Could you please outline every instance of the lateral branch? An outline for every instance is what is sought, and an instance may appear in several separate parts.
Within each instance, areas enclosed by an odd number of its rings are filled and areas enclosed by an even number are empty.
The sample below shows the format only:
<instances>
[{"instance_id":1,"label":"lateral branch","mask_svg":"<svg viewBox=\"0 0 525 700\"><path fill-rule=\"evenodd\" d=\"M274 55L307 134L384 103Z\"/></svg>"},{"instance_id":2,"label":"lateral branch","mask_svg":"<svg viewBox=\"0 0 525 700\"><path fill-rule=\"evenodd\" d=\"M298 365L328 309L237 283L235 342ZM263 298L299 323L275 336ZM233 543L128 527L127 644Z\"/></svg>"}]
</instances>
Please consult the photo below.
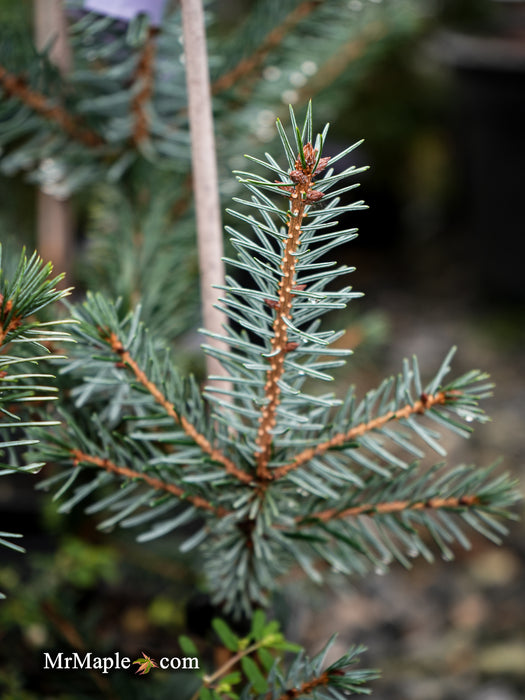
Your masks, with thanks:
<instances>
[{"instance_id":1,"label":"lateral branch","mask_svg":"<svg viewBox=\"0 0 525 700\"><path fill-rule=\"evenodd\" d=\"M120 361L130 368L138 382L147 389L156 401L176 423L180 425L188 436L192 438L199 447L215 461L223 465L226 471L243 483L251 483L252 479L250 475L240 469L227 457L219 450L212 446L206 437L199 432L184 416L179 416L174 407L155 384L149 380L145 373L131 356L129 352L125 350L119 338L112 332L109 336L109 342L114 352L120 357Z\"/></svg>"},{"instance_id":2,"label":"lateral branch","mask_svg":"<svg viewBox=\"0 0 525 700\"><path fill-rule=\"evenodd\" d=\"M133 131L133 141L137 146L149 137L149 119L146 111L145 106L152 96L154 85L154 74L156 47L155 38L158 33L158 29L151 27L149 31L148 35L138 62L135 74L135 79L139 87L131 103L131 107L134 118Z\"/></svg>"},{"instance_id":3,"label":"lateral branch","mask_svg":"<svg viewBox=\"0 0 525 700\"><path fill-rule=\"evenodd\" d=\"M186 493L183 489L174 484L168 483L146 473L137 471L127 467L117 465L109 459L97 457L86 453L75 448L71 453L76 463L86 463L103 469L107 471L129 479L139 479L156 490L168 492L180 499L188 502L196 507L213 513L219 517L225 516L229 511L219 506L215 506L204 498Z\"/></svg>"},{"instance_id":4,"label":"lateral branch","mask_svg":"<svg viewBox=\"0 0 525 700\"><path fill-rule=\"evenodd\" d=\"M423 414L434 405L444 405L451 395L441 391L435 394L423 394L414 404L408 404L395 411L390 411L367 422L360 423L346 432L338 434L314 447L308 448L296 455L293 461L272 471L270 479L277 480L306 463L315 457L323 454L328 450L338 447L346 442L361 436L371 431L380 429L389 421L403 419L415 414Z\"/></svg>"},{"instance_id":5,"label":"lateral branch","mask_svg":"<svg viewBox=\"0 0 525 700\"><path fill-rule=\"evenodd\" d=\"M437 510L444 509L457 509L481 505L480 497L476 495L464 495L466 496L442 498L433 498L417 501L403 500L378 503L375 504L369 503L340 510L336 509L327 509L305 517L298 518L299 524L306 524L306 520L314 519L325 522L338 518L355 517L366 515L370 517L407 511Z\"/></svg>"},{"instance_id":6,"label":"lateral branch","mask_svg":"<svg viewBox=\"0 0 525 700\"><path fill-rule=\"evenodd\" d=\"M289 689L280 695L277 700L295 700L305 695L313 692L317 688L324 686L328 686L330 682L330 674L326 671L320 675L308 681L303 682L299 687ZM271 700L273 694L269 693L266 700Z\"/></svg>"},{"instance_id":7,"label":"lateral branch","mask_svg":"<svg viewBox=\"0 0 525 700\"><path fill-rule=\"evenodd\" d=\"M92 148L104 145L105 141L96 133L86 128L73 116L62 107L53 103L43 94L29 87L23 77L11 74L2 66L0 66L0 85L7 94L16 98L42 116L55 123L74 139Z\"/></svg>"},{"instance_id":8,"label":"lateral branch","mask_svg":"<svg viewBox=\"0 0 525 700\"><path fill-rule=\"evenodd\" d=\"M389 33L384 22L374 21L368 24L359 32L359 36L351 38L340 47L320 66L315 75L302 87L298 91L298 102L303 102L313 98L317 94L333 83L351 64L355 64L360 60L371 45L375 45Z\"/></svg>"}]
</instances>

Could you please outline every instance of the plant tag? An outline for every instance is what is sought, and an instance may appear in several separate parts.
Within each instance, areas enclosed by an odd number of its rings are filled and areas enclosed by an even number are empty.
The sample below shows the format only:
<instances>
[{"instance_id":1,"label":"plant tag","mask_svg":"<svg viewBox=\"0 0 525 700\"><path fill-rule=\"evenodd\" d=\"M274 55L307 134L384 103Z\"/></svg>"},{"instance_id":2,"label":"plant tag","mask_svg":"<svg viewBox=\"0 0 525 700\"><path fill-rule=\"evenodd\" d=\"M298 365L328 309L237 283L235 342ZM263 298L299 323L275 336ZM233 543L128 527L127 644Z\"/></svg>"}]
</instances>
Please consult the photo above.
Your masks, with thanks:
<instances>
[{"instance_id":1,"label":"plant tag","mask_svg":"<svg viewBox=\"0 0 525 700\"><path fill-rule=\"evenodd\" d=\"M84 9L127 21L132 20L137 14L142 13L148 14L152 25L158 26L161 22L165 0L110 0L85 0L84 5Z\"/></svg>"}]
</instances>

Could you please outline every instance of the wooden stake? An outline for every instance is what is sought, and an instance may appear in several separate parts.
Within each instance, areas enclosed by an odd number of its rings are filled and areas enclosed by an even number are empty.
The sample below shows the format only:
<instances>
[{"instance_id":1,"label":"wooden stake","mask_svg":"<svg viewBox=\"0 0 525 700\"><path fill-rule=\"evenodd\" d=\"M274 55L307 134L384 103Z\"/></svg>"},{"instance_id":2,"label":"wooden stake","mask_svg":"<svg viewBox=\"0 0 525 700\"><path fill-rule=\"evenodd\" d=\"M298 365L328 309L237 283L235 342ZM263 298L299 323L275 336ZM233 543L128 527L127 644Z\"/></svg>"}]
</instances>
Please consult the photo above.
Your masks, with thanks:
<instances>
[{"instance_id":1,"label":"wooden stake","mask_svg":"<svg viewBox=\"0 0 525 700\"><path fill-rule=\"evenodd\" d=\"M73 246L72 233L73 228L71 207L68 200L59 200L39 190L37 197L37 246L40 254L44 261L51 261L58 272L70 272ZM63 72L70 70L72 61L70 48L67 38L67 27L61 0L34 0L33 10L34 14L35 38L36 47L40 50L54 40L50 58L59 68Z\"/></svg>"},{"instance_id":2,"label":"wooden stake","mask_svg":"<svg viewBox=\"0 0 525 700\"><path fill-rule=\"evenodd\" d=\"M193 179L195 201L203 323L207 330L216 333L223 333L221 326L227 322L224 313L213 306L219 297L219 292L211 286L224 284L223 244L212 110L206 43L204 16L201 0L181 0L188 104L192 153ZM207 357L207 374L226 375L225 371L215 358ZM226 349L225 343L210 338L210 344ZM226 381L208 383L217 387L226 388Z\"/></svg>"}]
</instances>

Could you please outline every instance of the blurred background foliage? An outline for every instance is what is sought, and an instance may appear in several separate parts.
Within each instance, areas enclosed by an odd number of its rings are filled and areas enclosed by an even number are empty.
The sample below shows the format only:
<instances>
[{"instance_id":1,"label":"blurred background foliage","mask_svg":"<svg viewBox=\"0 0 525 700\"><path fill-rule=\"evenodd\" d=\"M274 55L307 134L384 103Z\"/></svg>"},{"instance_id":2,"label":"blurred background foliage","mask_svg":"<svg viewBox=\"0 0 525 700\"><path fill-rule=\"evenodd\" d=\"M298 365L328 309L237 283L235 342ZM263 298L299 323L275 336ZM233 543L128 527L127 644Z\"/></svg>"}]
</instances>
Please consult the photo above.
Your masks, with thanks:
<instances>
[{"instance_id":1,"label":"blurred background foliage","mask_svg":"<svg viewBox=\"0 0 525 700\"><path fill-rule=\"evenodd\" d=\"M285 115L289 101L299 109L313 95L317 124L332 123L327 152L365 136L356 164L372 166L362 180L363 196L371 209L359 217L360 237L348 250L355 288L366 291L357 319L351 312L338 319L356 353L347 370L353 382L366 385L399 365L399 359L415 351L433 367L433 358L457 342L463 367L481 366L491 372L498 388L492 406L493 426L472 439L465 457L456 443L449 446L452 459L487 463L503 454L506 467L523 477L525 398L523 353L525 285L522 269L525 241L521 199L522 166L525 156L525 2L496 0L350 0L320 9L323 3L225 0L207 3L212 80L216 84L256 51L276 26L286 28L255 67L214 94L221 193L225 206L237 189L230 170L243 166L242 153L271 150L275 117ZM1 479L0 506L12 530L24 532L28 555L2 554L0 588L9 594L0 607L1 684L4 698L173 697L188 681L179 674L152 674L145 683L120 673L109 676L42 672L41 651L70 650L178 655L177 635L188 629L203 649L218 644L208 627L214 613L183 558L166 539L145 550L122 533L100 536L95 521L79 512L57 515L56 505L34 490L34 477L18 476ZM385 679L374 684L374 698L395 700L517 700L525 696L525 554L522 525L515 526L504 548L494 552L481 543L452 566L416 564L414 573L401 572L321 596L301 581L289 581L275 610L314 653L323 616L340 621L341 645L366 641L371 665L383 663ZM157 332L179 344L181 363L200 373L195 354L198 305L188 154L173 172L158 155L134 153L134 159L113 183L101 182L99 161L94 176L73 194L75 252L69 281L80 295L90 286L121 296L130 307L141 299ZM0 222L3 242L13 249L35 245L35 187L21 171L0 175ZM2 60L29 67L35 59L32 47L32 3L0 0ZM300 6L306 15L288 28L285 21ZM335 5L344 7L344 22L334 20ZM316 20L316 12L327 12L325 25ZM70 21L80 19L78 1Z\"/></svg>"}]
</instances>

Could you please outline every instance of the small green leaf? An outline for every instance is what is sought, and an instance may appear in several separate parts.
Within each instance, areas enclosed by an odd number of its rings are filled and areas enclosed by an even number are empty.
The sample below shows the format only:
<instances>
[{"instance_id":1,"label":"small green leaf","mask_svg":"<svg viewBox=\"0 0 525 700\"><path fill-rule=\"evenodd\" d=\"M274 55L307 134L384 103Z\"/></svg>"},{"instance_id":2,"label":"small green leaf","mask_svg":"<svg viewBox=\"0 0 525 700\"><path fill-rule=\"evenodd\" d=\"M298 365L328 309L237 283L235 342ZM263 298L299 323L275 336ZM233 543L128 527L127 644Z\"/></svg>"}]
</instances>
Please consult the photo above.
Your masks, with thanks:
<instances>
[{"instance_id":1,"label":"small green leaf","mask_svg":"<svg viewBox=\"0 0 525 700\"><path fill-rule=\"evenodd\" d=\"M198 656L198 652L197 648L192 640L188 637L184 635L180 635L178 640L181 648L184 653L189 656Z\"/></svg>"},{"instance_id":2,"label":"small green leaf","mask_svg":"<svg viewBox=\"0 0 525 700\"><path fill-rule=\"evenodd\" d=\"M264 647L258 650L257 655L265 670L269 672L273 666L276 660L274 656Z\"/></svg>"},{"instance_id":3,"label":"small green leaf","mask_svg":"<svg viewBox=\"0 0 525 700\"><path fill-rule=\"evenodd\" d=\"M265 693L268 689L268 684L257 665L251 657L243 657L241 660L241 665L244 672L248 679L252 684L255 691L259 693Z\"/></svg>"},{"instance_id":4,"label":"small green leaf","mask_svg":"<svg viewBox=\"0 0 525 700\"><path fill-rule=\"evenodd\" d=\"M202 687L199 694L199 700L213 700L213 698L212 694L208 688L204 687Z\"/></svg>"},{"instance_id":5,"label":"small green leaf","mask_svg":"<svg viewBox=\"0 0 525 700\"><path fill-rule=\"evenodd\" d=\"M282 642L278 642L272 645L273 650L274 649L294 652L298 653L298 652L302 651L302 647L300 645L284 640Z\"/></svg>"},{"instance_id":6,"label":"small green leaf","mask_svg":"<svg viewBox=\"0 0 525 700\"><path fill-rule=\"evenodd\" d=\"M243 651L245 649L249 646L250 638L248 637L244 637L238 640L238 649L239 651Z\"/></svg>"},{"instance_id":7,"label":"small green leaf","mask_svg":"<svg viewBox=\"0 0 525 700\"><path fill-rule=\"evenodd\" d=\"M281 643L285 641L282 633L278 632L273 633L265 634L261 642L263 646L272 648Z\"/></svg>"},{"instance_id":8,"label":"small green leaf","mask_svg":"<svg viewBox=\"0 0 525 700\"><path fill-rule=\"evenodd\" d=\"M232 690L230 684L221 681L214 692L214 697L220 698L220 700L238 700L239 695Z\"/></svg>"},{"instance_id":9,"label":"small green leaf","mask_svg":"<svg viewBox=\"0 0 525 700\"><path fill-rule=\"evenodd\" d=\"M227 649L231 651L237 651L239 647L239 638L221 618L215 618L212 622L212 626Z\"/></svg>"},{"instance_id":10,"label":"small green leaf","mask_svg":"<svg viewBox=\"0 0 525 700\"><path fill-rule=\"evenodd\" d=\"M242 677L239 671L235 671L233 672L228 674L221 679L221 684L223 683L227 683L233 686L234 685L238 683L242 680Z\"/></svg>"},{"instance_id":11,"label":"small green leaf","mask_svg":"<svg viewBox=\"0 0 525 700\"><path fill-rule=\"evenodd\" d=\"M279 622L275 620L271 620L264 628L263 633L263 637L269 636L279 632Z\"/></svg>"},{"instance_id":12,"label":"small green leaf","mask_svg":"<svg viewBox=\"0 0 525 700\"><path fill-rule=\"evenodd\" d=\"M252 619L251 628L250 634L256 641L262 638L264 627L266 620L265 613L261 609L257 609L254 614Z\"/></svg>"}]
</instances>

